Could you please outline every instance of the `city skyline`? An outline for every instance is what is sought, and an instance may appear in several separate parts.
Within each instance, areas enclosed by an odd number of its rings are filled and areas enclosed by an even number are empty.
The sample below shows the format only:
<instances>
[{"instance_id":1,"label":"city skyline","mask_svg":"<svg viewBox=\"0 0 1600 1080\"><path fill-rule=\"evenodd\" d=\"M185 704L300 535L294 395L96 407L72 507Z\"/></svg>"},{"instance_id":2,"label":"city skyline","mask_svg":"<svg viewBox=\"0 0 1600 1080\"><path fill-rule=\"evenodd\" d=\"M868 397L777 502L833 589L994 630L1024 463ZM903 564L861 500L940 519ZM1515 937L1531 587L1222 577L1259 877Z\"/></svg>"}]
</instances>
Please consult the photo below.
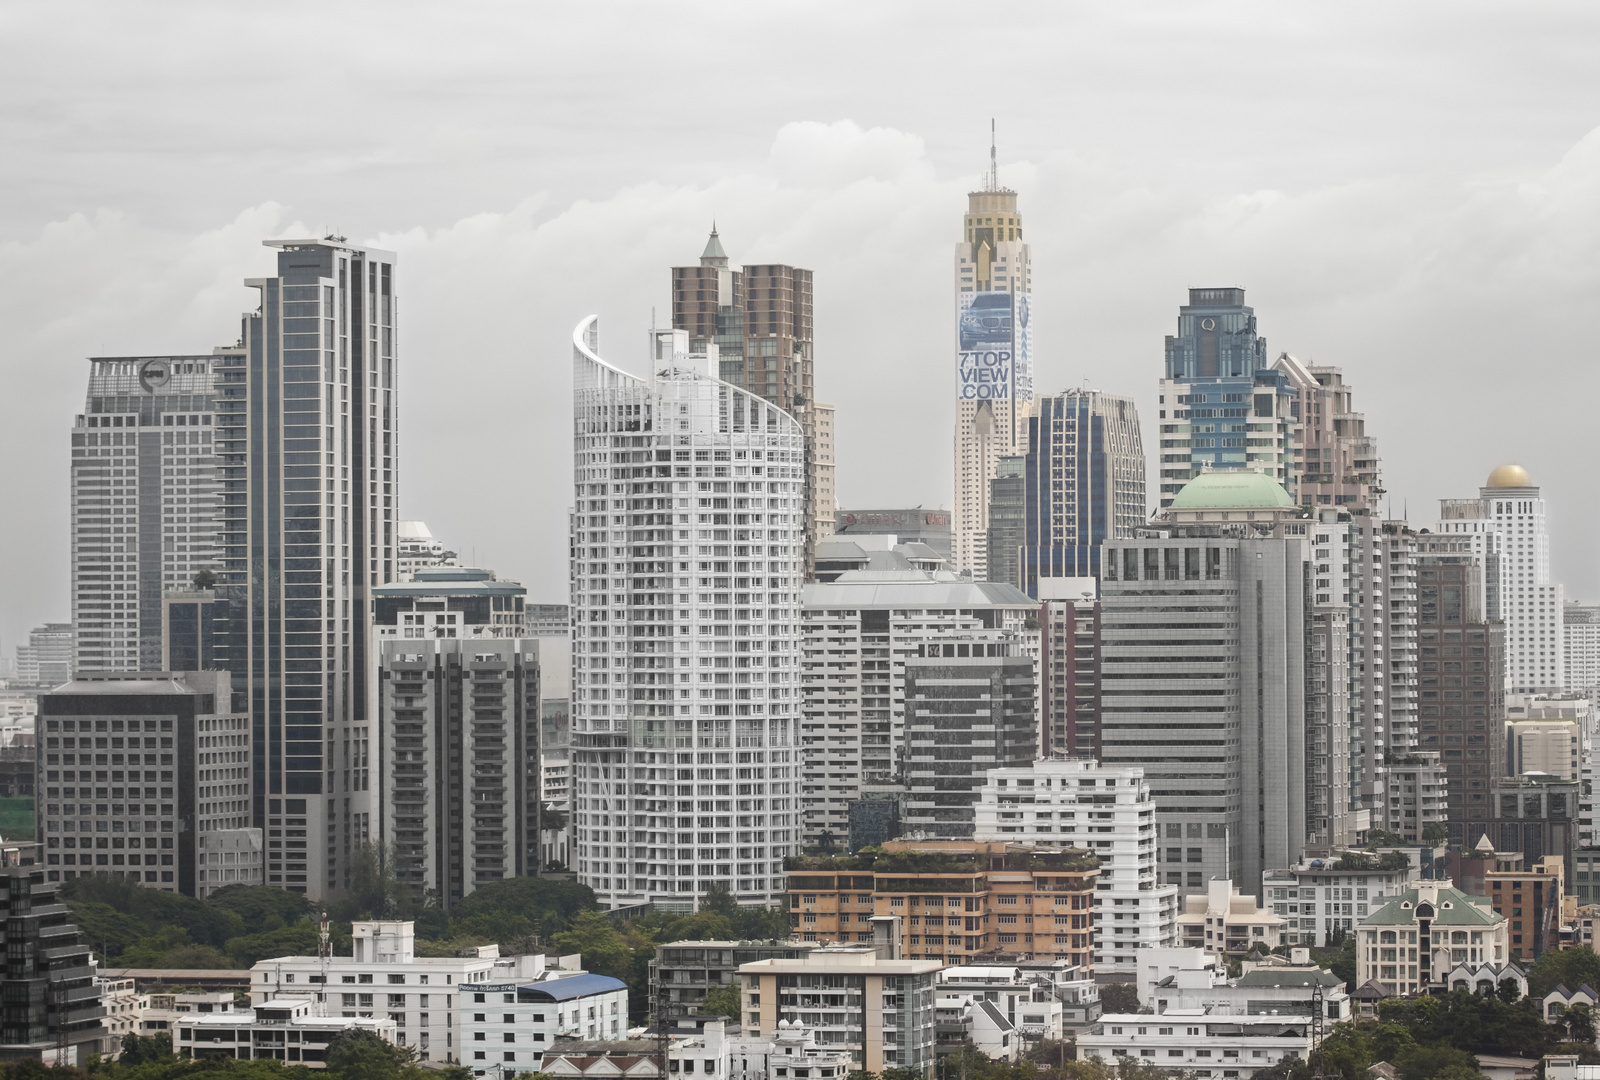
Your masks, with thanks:
<instances>
[{"instance_id":1,"label":"city skyline","mask_svg":"<svg viewBox=\"0 0 1600 1080\"><path fill-rule=\"evenodd\" d=\"M1040 316L1037 389L1052 392L1077 384L1132 397L1149 424L1157 408L1149 371L1188 287L1244 286L1273 350L1345 368L1383 445L1387 511L1429 524L1437 499L1469 492L1494 465L1520 460L1541 484L1551 507L1552 573L1577 599L1596 599L1600 572L1585 540L1598 521L1576 463L1577 394L1548 402L1537 384L1495 378L1501 356L1546 357L1562 372L1585 350L1595 271L1574 256L1597 225L1582 193L1595 169L1591 114L1562 92L1593 78L1565 64L1515 62L1482 80L1454 75L1459 43L1424 41L1426 15L1391 24L1382 49L1424 51L1465 103L1490 94L1505 110L1439 109L1406 84L1384 83L1392 120L1354 125L1351 107L1299 81L1285 104L1236 85L1198 82L1233 103L1238 135L1215 147L1169 93L1139 103L1129 79L1113 77L1101 90L1126 132L1084 114L1084 80L1029 75L1014 104L939 109L846 79L813 101L782 93L740 104L709 145L620 160L587 134L570 133L532 167L518 139L503 148L509 169L485 169L458 193L403 183L408 167L427 177L461 176L446 147L417 144L415 159L376 165L389 182L375 190L319 136L278 166L208 177L202 193L177 201L171 172L41 165L6 211L8 310L3 336L15 389L5 407L7 449L39 467L6 477L8 504L38 507L40 522L65 520L60 419L81 403L83 356L210 351L218 326L240 308L261 237L345 232L403 252L408 261L408 345L414 356L442 359L405 375L427 429L412 427L404 517L425 519L543 599L560 599L561 529L528 504L488 510L492 481L443 468L454 440L541 460L562 454L544 383L565 375L542 360L592 306L612 325L639 325L668 305L660 272L701 248L711 218L744 262L784 261L816 270L819 346L838 388L841 506L940 504L948 488L949 384L920 377L948 357L951 316L941 257L954 207L980 182L990 112L998 112L1000 177L1025 198ZM0 627L7 651L34 625L67 617L67 565L52 552L59 530L10 537ZM1296 66L1325 79L1343 70L1351 40L1338 19L1311 19L1328 51L1296 52ZM1506 40L1584 39L1594 28L1538 14L1492 22ZM916 48L941 56L950 22L935 15L913 33ZM466 355L504 390L487 405L453 358ZM1409 402L1437 392L1447 424L1412 420ZM140 161L141 119L105 160ZM1283 123L1290 107L1322 118L1315 140ZM1277 64L1284 24L1261 23L1266 64ZM81 95L62 81L82 64L45 79L41 94ZM135 90L153 117L170 88ZM250 86L290 77L298 58L279 73L252 72ZM1113 42L1116 24L1087 27L1087 41ZM584 295L597 267L606 267L604 296ZM1419 125L1435 133L1423 146L1405 145ZM495 314L512 301L528 309L515 321ZM542 76L511 95L542 96ZM1505 415L1541 417L1540 424L1504 424ZM409 75L401 88L412 95L426 77Z\"/></svg>"}]
</instances>

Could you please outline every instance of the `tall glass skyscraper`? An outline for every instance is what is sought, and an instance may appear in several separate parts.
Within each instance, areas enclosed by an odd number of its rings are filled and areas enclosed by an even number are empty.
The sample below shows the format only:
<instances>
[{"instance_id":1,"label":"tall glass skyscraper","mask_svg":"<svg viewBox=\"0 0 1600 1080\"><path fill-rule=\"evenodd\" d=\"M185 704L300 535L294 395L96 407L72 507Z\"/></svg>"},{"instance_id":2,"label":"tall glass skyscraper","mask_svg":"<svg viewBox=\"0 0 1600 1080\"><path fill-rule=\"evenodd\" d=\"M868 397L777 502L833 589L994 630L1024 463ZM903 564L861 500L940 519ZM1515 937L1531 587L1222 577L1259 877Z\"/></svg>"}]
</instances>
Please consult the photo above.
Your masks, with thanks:
<instances>
[{"instance_id":1,"label":"tall glass skyscraper","mask_svg":"<svg viewBox=\"0 0 1600 1080\"><path fill-rule=\"evenodd\" d=\"M278 276L246 280L260 292L260 307L243 317L240 349L217 360L216 444L222 485L222 556L218 587L218 646L251 717L253 824L268 831L267 883L320 898L348 884L350 860L372 833L372 758L376 712L366 652L370 589L393 580L396 571L397 431L394 255L328 239L266 242L278 250Z\"/></svg>"},{"instance_id":2,"label":"tall glass skyscraper","mask_svg":"<svg viewBox=\"0 0 1600 1080\"><path fill-rule=\"evenodd\" d=\"M727 885L740 903L773 903L784 893L783 859L799 847L796 727L800 710L799 645L806 485L804 431L797 419L768 401L716 378L717 348L690 355L688 330L652 331L648 378L635 377L600 359L595 318L589 317L574 330L575 497L571 545L573 688L572 712L573 827L578 877L610 908L648 902L688 910L713 883Z\"/></svg>"},{"instance_id":3,"label":"tall glass skyscraper","mask_svg":"<svg viewBox=\"0 0 1600 1080\"><path fill-rule=\"evenodd\" d=\"M1025 526L1014 585L1039 599L1038 578L1099 578L1101 546L1105 540L1130 538L1146 518L1145 461L1136 409L1131 399L1090 390L1073 390L1036 399L1028 418L1028 444L1021 468L1025 484Z\"/></svg>"},{"instance_id":4,"label":"tall glass skyscraper","mask_svg":"<svg viewBox=\"0 0 1600 1080\"><path fill-rule=\"evenodd\" d=\"M1165 371L1158 400L1161 437L1160 506L1165 509L1187 482L1206 468L1258 468L1295 494L1300 469L1296 459L1299 395L1286 372L1268 367L1265 339L1258 336L1254 309L1245 305L1242 288L1190 288L1188 304L1180 307L1178 333L1165 340Z\"/></svg>"}]
</instances>

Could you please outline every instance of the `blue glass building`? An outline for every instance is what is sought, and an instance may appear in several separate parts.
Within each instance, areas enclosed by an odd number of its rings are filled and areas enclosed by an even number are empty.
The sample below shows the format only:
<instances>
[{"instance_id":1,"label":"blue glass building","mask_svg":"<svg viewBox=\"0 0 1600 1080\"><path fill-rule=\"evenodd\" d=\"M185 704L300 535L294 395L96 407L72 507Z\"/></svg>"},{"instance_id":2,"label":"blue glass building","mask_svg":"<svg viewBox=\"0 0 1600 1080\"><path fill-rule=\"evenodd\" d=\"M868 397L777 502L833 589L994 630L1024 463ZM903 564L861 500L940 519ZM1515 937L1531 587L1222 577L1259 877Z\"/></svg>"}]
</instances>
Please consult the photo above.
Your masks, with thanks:
<instances>
[{"instance_id":1,"label":"blue glass building","mask_svg":"<svg viewBox=\"0 0 1600 1080\"><path fill-rule=\"evenodd\" d=\"M1071 390L1037 398L1028 418L1028 450L1022 461L1024 510L1023 533L1017 561L1017 587L1037 598L1039 577L1099 577L1099 547L1105 540L1127 538L1146 520L1145 461L1136 408L1131 399L1088 390Z\"/></svg>"},{"instance_id":2,"label":"blue glass building","mask_svg":"<svg viewBox=\"0 0 1600 1080\"><path fill-rule=\"evenodd\" d=\"M1268 365L1266 340L1259 336L1254 309L1245 305L1242 287L1189 289L1189 303L1179 308L1178 333L1165 339L1165 372L1158 401L1161 427L1160 506L1166 508L1183 485L1206 468L1260 468L1294 494L1298 468L1294 461L1300 395L1287 374Z\"/></svg>"}]
</instances>

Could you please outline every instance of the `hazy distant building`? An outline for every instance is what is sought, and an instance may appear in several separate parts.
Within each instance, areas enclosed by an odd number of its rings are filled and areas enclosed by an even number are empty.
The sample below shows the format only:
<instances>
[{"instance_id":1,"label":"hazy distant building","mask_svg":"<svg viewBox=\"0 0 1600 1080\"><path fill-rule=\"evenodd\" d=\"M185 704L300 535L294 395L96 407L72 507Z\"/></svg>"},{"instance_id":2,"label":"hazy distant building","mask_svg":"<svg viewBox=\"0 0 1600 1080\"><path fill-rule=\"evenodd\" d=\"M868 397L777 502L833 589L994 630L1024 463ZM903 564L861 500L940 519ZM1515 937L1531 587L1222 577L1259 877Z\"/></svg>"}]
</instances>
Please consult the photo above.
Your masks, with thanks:
<instances>
[{"instance_id":1,"label":"hazy distant building","mask_svg":"<svg viewBox=\"0 0 1600 1080\"><path fill-rule=\"evenodd\" d=\"M841 510L837 512L834 531L836 535L852 536L889 534L897 537L899 542L924 544L950 559L952 551L951 516L948 510L929 510L918 507L905 509Z\"/></svg>"},{"instance_id":2,"label":"hazy distant building","mask_svg":"<svg viewBox=\"0 0 1600 1080\"><path fill-rule=\"evenodd\" d=\"M1021 452L1026 446L1026 413L1033 394L1030 250L1024 239L1016 192L1000 187L991 148L991 167L982 189L969 194L962 235L954 251L957 411L954 464L953 550L957 571L982 581L990 578L987 566L990 486L1001 458Z\"/></svg>"},{"instance_id":3,"label":"hazy distant building","mask_svg":"<svg viewBox=\"0 0 1600 1080\"><path fill-rule=\"evenodd\" d=\"M593 317L574 332L575 498L571 544L573 676L572 741L575 870L609 908L648 902L690 908L712 883L726 886L743 903L772 903L784 892L783 861L798 845L796 729L800 705L799 601L804 565L806 460L804 431L797 417L712 375L715 354L690 354L688 331L652 331L647 377L632 376L600 358ZM689 753L697 757L692 777L681 763Z\"/></svg>"},{"instance_id":4,"label":"hazy distant building","mask_svg":"<svg viewBox=\"0 0 1600 1080\"><path fill-rule=\"evenodd\" d=\"M1506 745L1505 756L1507 776L1517 776L1534 773L1571 781L1581 780L1581 754L1582 732L1578 719L1565 720L1531 720L1507 721L1504 725Z\"/></svg>"},{"instance_id":5,"label":"hazy distant building","mask_svg":"<svg viewBox=\"0 0 1600 1080\"><path fill-rule=\"evenodd\" d=\"M72 623L47 623L30 631L28 643L16 647L16 679L19 684L51 686L68 681L72 677L74 640Z\"/></svg>"},{"instance_id":6,"label":"hazy distant building","mask_svg":"<svg viewBox=\"0 0 1600 1080\"><path fill-rule=\"evenodd\" d=\"M417 569L425 567L458 565L456 552L446 549L444 544L432 536L425 522L417 521L400 521L397 525L397 571L395 581L409 581Z\"/></svg>"},{"instance_id":7,"label":"hazy distant building","mask_svg":"<svg viewBox=\"0 0 1600 1080\"><path fill-rule=\"evenodd\" d=\"M1145 461L1136 409L1131 399L1087 390L1070 390L1037 398L1030 406L1022 471L1024 482L1024 531L1016 579L1004 579L1036 597L1038 578L1098 577L1101 546L1108 539L1127 538L1146 521Z\"/></svg>"},{"instance_id":8,"label":"hazy distant building","mask_svg":"<svg viewBox=\"0 0 1600 1080\"><path fill-rule=\"evenodd\" d=\"M812 407L814 434L810 462L813 533L816 538L830 535L834 530L837 506L836 406L814 403Z\"/></svg>"},{"instance_id":9,"label":"hazy distant building","mask_svg":"<svg viewBox=\"0 0 1600 1080\"><path fill-rule=\"evenodd\" d=\"M230 678L225 672L126 673L82 677L40 697L39 714L41 742L38 789L45 795L36 826L45 852L45 879L52 882L105 873L147 887L201 897L230 884L264 884L261 830L249 828L251 743L246 717L231 710ZM284 841L304 849L307 840Z\"/></svg>"},{"instance_id":10,"label":"hazy distant building","mask_svg":"<svg viewBox=\"0 0 1600 1080\"><path fill-rule=\"evenodd\" d=\"M1353 408L1351 388L1345 385L1340 367L1304 363L1284 352L1272 367L1286 374L1298 397L1293 415L1299 419L1297 474L1293 487L1302 507L1332 506L1345 508L1358 515L1374 513L1383 491L1376 440L1366 433L1364 415Z\"/></svg>"},{"instance_id":11,"label":"hazy distant building","mask_svg":"<svg viewBox=\"0 0 1600 1080\"><path fill-rule=\"evenodd\" d=\"M1167 507L1179 491L1206 466L1219 469L1256 466L1291 491L1299 473L1294 460L1299 395L1285 372L1268 367L1265 340L1258 336L1254 309L1245 305L1242 288L1190 288L1188 303L1179 309L1178 334L1166 338L1164 375L1159 386L1160 474L1159 506Z\"/></svg>"},{"instance_id":12,"label":"hazy distant building","mask_svg":"<svg viewBox=\"0 0 1600 1080\"><path fill-rule=\"evenodd\" d=\"M269 829L287 828L291 815L307 833L309 847L268 851L267 884L321 898L350 885L347 873L364 845L375 841L372 749L376 741L375 673L367 631L372 588L396 579L397 568L398 406L394 255L330 239L267 241L277 252L277 275L246 280L259 294L259 306L242 317L241 347L218 357L216 437L227 500L222 511L222 562L215 591L228 613L218 624L218 649L249 712L254 740L253 825Z\"/></svg>"},{"instance_id":13,"label":"hazy distant building","mask_svg":"<svg viewBox=\"0 0 1600 1080\"><path fill-rule=\"evenodd\" d=\"M688 331L690 354L709 354L708 346L716 346L716 377L774 404L801 424L805 437L805 540L807 568L817 536L828 534L834 508L836 419L834 407L816 403L814 380L813 271L783 264L731 266L714 225L698 264L671 269L673 328Z\"/></svg>"},{"instance_id":14,"label":"hazy distant building","mask_svg":"<svg viewBox=\"0 0 1600 1080\"><path fill-rule=\"evenodd\" d=\"M1477 499L1442 500L1439 532L1478 538L1495 533L1499 541L1499 616L1506 626L1506 689L1514 691L1560 690L1566 685L1563 631L1565 602L1563 586L1551 582L1548 538L1544 498L1523 467L1504 464L1491 472Z\"/></svg>"},{"instance_id":15,"label":"hazy distant building","mask_svg":"<svg viewBox=\"0 0 1600 1080\"><path fill-rule=\"evenodd\" d=\"M1600 605L1568 601L1564 608L1563 624L1566 688L1572 691L1593 695L1600 690Z\"/></svg>"},{"instance_id":16,"label":"hazy distant building","mask_svg":"<svg viewBox=\"0 0 1600 1080\"><path fill-rule=\"evenodd\" d=\"M542 812L540 641L526 634L524 587L477 568L436 566L416 569L412 580L373 589L378 676L379 834L393 847L395 879L419 899L430 897L447 910L485 884L539 871Z\"/></svg>"},{"instance_id":17,"label":"hazy distant building","mask_svg":"<svg viewBox=\"0 0 1600 1080\"><path fill-rule=\"evenodd\" d=\"M84 412L76 417L71 437L71 557L75 670L82 673L161 669L162 591L190 587L196 573L217 568L220 506L215 435L219 364L235 351L218 349L214 355L92 358Z\"/></svg>"},{"instance_id":18,"label":"hazy distant building","mask_svg":"<svg viewBox=\"0 0 1600 1080\"><path fill-rule=\"evenodd\" d=\"M1028 511L1028 483L1025 475L1026 457L1018 455L1001 458L997 464L995 477L990 481L987 579L1024 588L1022 577L1022 550L1027 541Z\"/></svg>"}]
</instances>

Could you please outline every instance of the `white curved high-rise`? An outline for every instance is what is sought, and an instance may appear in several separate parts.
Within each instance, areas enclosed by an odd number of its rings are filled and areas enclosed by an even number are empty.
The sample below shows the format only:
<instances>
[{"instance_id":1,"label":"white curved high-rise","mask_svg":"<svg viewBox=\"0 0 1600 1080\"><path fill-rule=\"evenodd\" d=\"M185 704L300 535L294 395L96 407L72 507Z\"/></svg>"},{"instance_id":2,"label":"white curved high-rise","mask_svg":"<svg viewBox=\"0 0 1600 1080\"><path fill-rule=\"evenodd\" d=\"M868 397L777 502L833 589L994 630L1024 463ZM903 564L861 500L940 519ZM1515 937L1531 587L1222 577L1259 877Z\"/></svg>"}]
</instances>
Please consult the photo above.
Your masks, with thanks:
<instances>
[{"instance_id":1,"label":"white curved high-rise","mask_svg":"<svg viewBox=\"0 0 1600 1080\"><path fill-rule=\"evenodd\" d=\"M689 355L685 330L650 331L650 376L633 376L599 358L596 318L591 315L574 332L575 503L571 523L573 829L576 872L608 908L641 903L688 907L713 884L724 884L741 903L773 903L783 891L783 860L798 844L795 739L799 702L799 600L803 574L804 446L801 425L786 412L715 377L716 355Z\"/></svg>"}]
</instances>

